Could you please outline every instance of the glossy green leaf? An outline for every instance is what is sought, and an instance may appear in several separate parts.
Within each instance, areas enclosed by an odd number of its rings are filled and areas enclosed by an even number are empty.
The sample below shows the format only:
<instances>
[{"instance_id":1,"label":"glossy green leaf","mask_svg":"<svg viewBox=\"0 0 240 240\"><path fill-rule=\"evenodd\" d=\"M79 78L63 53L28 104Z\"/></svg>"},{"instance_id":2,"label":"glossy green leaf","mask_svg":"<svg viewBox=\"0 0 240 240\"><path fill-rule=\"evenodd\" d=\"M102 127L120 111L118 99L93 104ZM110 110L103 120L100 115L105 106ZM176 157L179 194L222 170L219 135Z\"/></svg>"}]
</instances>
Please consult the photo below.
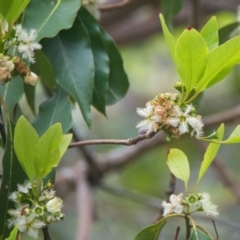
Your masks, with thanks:
<instances>
[{"instance_id":1,"label":"glossy green leaf","mask_svg":"<svg viewBox=\"0 0 240 240\"><path fill-rule=\"evenodd\" d=\"M31 65L31 70L39 76L41 81L51 90L53 90L56 84L52 68L48 60L42 50L39 50L35 52L35 58L36 62L35 63Z\"/></svg>"},{"instance_id":2,"label":"glossy green leaf","mask_svg":"<svg viewBox=\"0 0 240 240\"><path fill-rule=\"evenodd\" d=\"M158 237L160 233L166 222L166 219L163 219L158 222L143 229L138 233L134 239L135 240L154 240L158 239Z\"/></svg>"},{"instance_id":3,"label":"glossy green leaf","mask_svg":"<svg viewBox=\"0 0 240 240\"><path fill-rule=\"evenodd\" d=\"M105 107L106 101L106 97L108 85L109 71L110 73L109 59L106 48L102 39L101 34L101 30L99 24L93 16L83 7L79 10L79 15L85 26L87 30L90 37L91 43L94 59L95 69L94 82L94 86L92 104L98 111L106 115Z\"/></svg>"},{"instance_id":4,"label":"glossy green leaf","mask_svg":"<svg viewBox=\"0 0 240 240\"><path fill-rule=\"evenodd\" d=\"M36 90L35 86L33 86L29 84L24 84L24 90L26 99L28 104L30 108L33 113L34 115L35 113L35 88Z\"/></svg>"},{"instance_id":5,"label":"glossy green leaf","mask_svg":"<svg viewBox=\"0 0 240 240\"><path fill-rule=\"evenodd\" d=\"M220 145L221 144L214 143L210 143L204 155L203 162L202 160L201 166L199 172L198 179L196 185L197 185L202 178L203 176L206 172L210 165L214 159L219 149ZM217 131L218 139L220 141L222 140L224 133L224 124L221 124L221 125Z\"/></svg>"},{"instance_id":6,"label":"glossy green leaf","mask_svg":"<svg viewBox=\"0 0 240 240\"><path fill-rule=\"evenodd\" d=\"M190 175L189 163L187 158L186 156L181 150L177 149L171 149L168 151L167 158L167 164L171 172L175 177L180 179L184 182L186 191L187 191L188 187L187 186Z\"/></svg>"},{"instance_id":7,"label":"glossy green leaf","mask_svg":"<svg viewBox=\"0 0 240 240\"><path fill-rule=\"evenodd\" d=\"M227 140L221 142L221 143L228 144L239 143L240 141L240 125L238 125L234 130Z\"/></svg>"},{"instance_id":8,"label":"glossy green leaf","mask_svg":"<svg viewBox=\"0 0 240 240\"><path fill-rule=\"evenodd\" d=\"M15 118L14 115L14 108L21 98L23 94L24 91L23 86L23 81L21 77L17 77L8 82L7 84L3 85L0 84L0 93L3 98L4 102L5 101L11 120L15 121L14 120ZM6 120L4 115L4 117L4 123Z\"/></svg>"},{"instance_id":9,"label":"glossy green leaf","mask_svg":"<svg viewBox=\"0 0 240 240\"><path fill-rule=\"evenodd\" d=\"M13 145L13 138L12 134L13 130L13 126L12 125L10 130L9 125L8 126L8 132L4 155L2 161L3 173L0 191L0 240L2 240L10 236L11 229L8 228L7 223L8 215L7 211L10 209L14 208L14 202L9 200L9 194L17 189L17 184L21 183L22 184L27 178L27 177L20 165L14 152Z\"/></svg>"},{"instance_id":10,"label":"glossy green leaf","mask_svg":"<svg viewBox=\"0 0 240 240\"><path fill-rule=\"evenodd\" d=\"M39 181L40 181L51 171L53 167L56 167L60 160L60 154L59 147L63 140L62 130L61 125L60 123L57 123L52 126L42 135L35 148L35 155L36 159L35 166L36 176L38 180Z\"/></svg>"},{"instance_id":11,"label":"glossy green leaf","mask_svg":"<svg viewBox=\"0 0 240 240\"><path fill-rule=\"evenodd\" d=\"M191 231L191 235L189 239L190 240L213 240L212 238L200 230L198 229L196 230L192 229Z\"/></svg>"},{"instance_id":12,"label":"glossy green leaf","mask_svg":"<svg viewBox=\"0 0 240 240\"><path fill-rule=\"evenodd\" d=\"M47 57L51 63L52 67L57 83L69 93L76 101L80 107L84 118L89 127L91 123L91 113L90 106L92 101L92 97L94 78L94 64L93 55L91 49L90 41L86 30L78 17L73 26L70 30L65 30L61 31L59 35L52 39L47 39L42 42L44 51Z\"/></svg>"},{"instance_id":13,"label":"glossy green leaf","mask_svg":"<svg viewBox=\"0 0 240 240\"><path fill-rule=\"evenodd\" d=\"M60 158L62 158L62 157L66 151L67 150L72 138L72 134L65 134L64 136L63 134L63 138L61 143L59 147L60 154Z\"/></svg>"},{"instance_id":14,"label":"glossy green leaf","mask_svg":"<svg viewBox=\"0 0 240 240\"><path fill-rule=\"evenodd\" d=\"M205 24L200 33L201 35L204 39L207 44L209 51L210 51L218 47L219 42L218 33L218 27L216 19L216 17L214 16Z\"/></svg>"},{"instance_id":15,"label":"glossy green leaf","mask_svg":"<svg viewBox=\"0 0 240 240\"><path fill-rule=\"evenodd\" d=\"M69 99L69 96L67 92L59 86L58 85L54 91L54 92L52 97L41 104L40 107L39 112L34 121L33 124L34 127L40 136L51 126L56 123L59 122L61 123L63 130L64 134L65 133L72 127L72 115L71 117L72 104ZM63 113L64 110L64 115Z\"/></svg>"},{"instance_id":16,"label":"glossy green leaf","mask_svg":"<svg viewBox=\"0 0 240 240\"><path fill-rule=\"evenodd\" d=\"M18 231L18 227L16 225L11 232L9 237L4 240L16 240L17 235Z\"/></svg>"},{"instance_id":17,"label":"glossy green leaf","mask_svg":"<svg viewBox=\"0 0 240 240\"><path fill-rule=\"evenodd\" d=\"M239 22L235 22L231 24L229 24L219 29L219 44L222 44L226 42L226 41L230 39L230 36L234 30L235 31L239 26Z\"/></svg>"},{"instance_id":18,"label":"glossy green leaf","mask_svg":"<svg viewBox=\"0 0 240 240\"><path fill-rule=\"evenodd\" d=\"M165 19L166 22L169 27L173 27L172 26L173 17L181 10L184 5L185 0L162 0L161 3L163 10L163 12Z\"/></svg>"},{"instance_id":19,"label":"glossy green leaf","mask_svg":"<svg viewBox=\"0 0 240 240\"><path fill-rule=\"evenodd\" d=\"M199 83L198 82L197 91L199 92L216 84L217 83L229 74L234 65L240 63L240 36L238 36L228 41L210 52L207 57L207 62L205 71L203 76Z\"/></svg>"},{"instance_id":20,"label":"glossy green leaf","mask_svg":"<svg viewBox=\"0 0 240 240\"><path fill-rule=\"evenodd\" d=\"M59 31L63 29L69 29L72 25L75 19L81 4L81 1L77 0L60 0L56 1L42 0L31 0L30 3L26 9L24 16L23 26L27 29L32 29L32 28L36 29L38 34L37 41L41 40L43 38L50 38L56 36Z\"/></svg>"},{"instance_id":21,"label":"glossy green leaf","mask_svg":"<svg viewBox=\"0 0 240 240\"><path fill-rule=\"evenodd\" d=\"M10 25L11 25L16 21L23 11L28 4L30 0L0 0L0 12L4 18L4 20L5 18Z\"/></svg>"},{"instance_id":22,"label":"glossy green leaf","mask_svg":"<svg viewBox=\"0 0 240 240\"><path fill-rule=\"evenodd\" d=\"M171 53L172 57L174 61L175 65L177 65L176 55L175 50L175 42L174 38L168 29L168 28L165 22L164 18L162 14L159 14L161 23L164 36Z\"/></svg>"},{"instance_id":23,"label":"glossy green leaf","mask_svg":"<svg viewBox=\"0 0 240 240\"><path fill-rule=\"evenodd\" d=\"M19 161L21 165L31 182L35 181L34 180L35 174L35 168L34 164L35 158L35 147L39 139L37 132L35 130L24 116L21 116L17 122L15 129L14 136L14 148Z\"/></svg>"},{"instance_id":24,"label":"glossy green leaf","mask_svg":"<svg viewBox=\"0 0 240 240\"><path fill-rule=\"evenodd\" d=\"M185 29L181 36L179 38L176 44L176 56L178 72L180 76L181 80L184 84L186 88L187 92L189 92L195 87L202 76L206 65L206 59L208 51L208 48L202 36L195 29L191 28L192 29Z\"/></svg>"},{"instance_id":25,"label":"glossy green leaf","mask_svg":"<svg viewBox=\"0 0 240 240\"><path fill-rule=\"evenodd\" d=\"M110 62L110 67L109 82L107 94L106 103L110 105L115 103L124 97L128 89L129 85L128 78L124 70L122 58L112 38L102 29L101 32L104 43L107 50L108 55Z\"/></svg>"}]
</instances>

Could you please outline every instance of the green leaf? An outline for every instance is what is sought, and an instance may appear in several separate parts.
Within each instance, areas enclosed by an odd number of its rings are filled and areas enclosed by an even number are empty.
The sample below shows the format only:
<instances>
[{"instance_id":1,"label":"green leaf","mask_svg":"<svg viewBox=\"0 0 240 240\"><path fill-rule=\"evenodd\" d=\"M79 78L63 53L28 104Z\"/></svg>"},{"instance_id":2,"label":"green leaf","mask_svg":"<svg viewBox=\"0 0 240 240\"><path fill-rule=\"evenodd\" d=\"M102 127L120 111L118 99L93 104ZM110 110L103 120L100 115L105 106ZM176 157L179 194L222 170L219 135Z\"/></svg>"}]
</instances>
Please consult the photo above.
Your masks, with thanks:
<instances>
[{"instance_id":1,"label":"green leaf","mask_svg":"<svg viewBox=\"0 0 240 240\"><path fill-rule=\"evenodd\" d=\"M59 31L63 29L69 29L72 25L76 17L78 11L81 5L81 1L77 0L60 0L56 1L42 0L31 0L30 3L26 9L24 16L23 26L27 29L32 29L32 28L36 29L38 34L37 41L39 41L43 38L50 38L56 36Z\"/></svg>"},{"instance_id":2,"label":"green leaf","mask_svg":"<svg viewBox=\"0 0 240 240\"><path fill-rule=\"evenodd\" d=\"M221 144L214 143L210 143L204 155L203 162L202 160L201 166L200 168L197 182L194 188L196 188L197 184L199 183L203 176L206 172L216 155L219 149L220 145ZM217 131L218 139L220 141L222 140L224 132L224 124L221 124L221 125Z\"/></svg>"},{"instance_id":3,"label":"green leaf","mask_svg":"<svg viewBox=\"0 0 240 240\"><path fill-rule=\"evenodd\" d=\"M3 173L0 191L0 227L0 240L2 240L8 237L9 237L10 231L11 231L8 227L7 225L8 213L7 213L9 209L13 209L14 207L14 202L9 200L9 194L17 189L17 184L22 184L27 178L27 177L20 165L14 152L13 145L13 138L12 134L13 128L14 126L9 127L9 125L8 124L7 139L4 155L2 160L3 172Z\"/></svg>"},{"instance_id":4,"label":"green leaf","mask_svg":"<svg viewBox=\"0 0 240 240\"><path fill-rule=\"evenodd\" d=\"M16 225L11 232L9 237L4 240L15 240L17 236L18 231L18 227Z\"/></svg>"},{"instance_id":5,"label":"green leaf","mask_svg":"<svg viewBox=\"0 0 240 240\"><path fill-rule=\"evenodd\" d=\"M199 92L216 84L217 83L229 74L234 65L240 63L240 36L238 36L228 41L217 48L213 50L208 54L207 59L206 68L203 76L199 83L198 82L197 91Z\"/></svg>"},{"instance_id":6,"label":"green leaf","mask_svg":"<svg viewBox=\"0 0 240 240\"><path fill-rule=\"evenodd\" d=\"M8 109L9 114L12 121L13 120L14 122L14 108L21 98L23 94L24 90L23 89L23 81L21 77L16 77L6 84L4 85L0 84L0 93L4 100ZM6 120L4 115L4 120L6 126Z\"/></svg>"},{"instance_id":7,"label":"green leaf","mask_svg":"<svg viewBox=\"0 0 240 240\"><path fill-rule=\"evenodd\" d=\"M209 51L210 51L218 47L219 42L218 35L218 27L217 23L216 18L214 15L205 25L202 29L200 33L201 35L204 39L207 44Z\"/></svg>"},{"instance_id":8,"label":"green leaf","mask_svg":"<svg viewBox=\"0 0 240 240\"><path fill-rule=\"evenodd\" d=\"M231 38L230 37L230 36L232 32L236 30L239 26L239 22L235 22L233 23L232 23L223 27L220 29L219 30L219 44L223 44L224 43Z\"/></svg>"},{"instance_id":9,"label":"green leaf","mask_svg":"<svg viewBox=\"0 0 240 240\"><path fill-rule=\"evenodd\" d=\"M72 134L65 134L67 135L63 135L63 138L61 143L59 147L60 154L60 158L62 158L62 157L66 151L70 143L72 138Z\"/></svg>"},{"instance_id":10,"label":"green leaf","mask_svg":"<svg viewBox=\"0 0 240 240\"><path fill-rule=\"evenodd\" d=\"M224 144L228 144L239 143L240 141L240 125L238 125L234 130L227 140L220 142Z\"/></svg>"},{"instance_id":11,"label":"green leaf","mask_svg":"<svg viewBox=\"0 0 240 240\"><path fill-rule=\"evenodd\" d=\"M11 25L16 21L28 4L30 0L0 0L0 11L2 15L9 24L10 25Z\"/></svg>"},{"instance_id":12,"label":"green leaf","mask_svg":"<svg viewBox=\"0 0 240 240\"><path fill-rule=\"evenodd\" d=\"M189 164L188 160L186 156L181 150L177 149L170 149L167 156L168 160L167 159L167 164L171 172L175 177L180 179L184 181L186 192L188 188L187 186L190 174Z\"/></svg>"},{"instance_id":13,"label":"green leaf","mask_svg":"<svg viewBox=\"0 0 240 240\"><path fill-rule=\"evenodd\" d=\"M29 84L24 84L24 90L27 102L29 106L33 113L34 115L35 113L35 88L36 90L35 86L33 86Z\"/></svg>"},{"instance_id":14,"label":"green leaf","mask_svg":"<svg viewBox=\"0 0 240 240\"><path fill-rule=\"evenodd\" d=\"M72 111L72 103L70 102L68 93L63 89L59 86L58 85L55 89L52 97L40 105L39 113L35 119L33 123L34 128L35 128L39 135L40 136L51 126L59 121L62 125L63 131L65 133L71 128L72 124L71 109ZM63 111L64 109L64 113L63 115Z\"/></svg>"},{"instance_id":15,"label":"green leaf","mask_svg":"<svg viewBox=\"0 0 240 240\"><path fill-rule=\"evenodd\" d=\"M110 60L110 67L109 82L106 101L107 104L110 105L115 103L124 97L128 89L129 85L128 79L123 67L123 63L122 58L112 38L102 29L101 30L102 38L104 42L105 46L107 50L108 56Z\"/></svg>"},{"instance_id":16,"label":"green leaf","mask_svg":"<svg viewBox=\"0 0 240 240\"><path fill-rule=\"evenodd\" d=\"M39 182L52 170L52 168L57 166L60 160L60 154L59 147L63 140L62 130L61 125L60 123L57 123L52 126L42 135L35 148L35 155L36 159L35 166L36 175Z\"/></svg>"},{"instance_id":17,"label":"green leaf","mask_svg":"<svg viewBox=\"0 0 240 240\"><path fill-rule=\"evenodd\" d=\"M195 87L202 76L206 65L206 60L208 49L206 43L200 34L195 29L191 28L192 29L185 29L181 36L179 38L176 44L176 56L178 72L180 76L181 80L184 84L188 93Z\"/></svg>"},{"instance_id":18,"label":"green leaf","mask_svg":"<svg viewBox=\"0 0 240 240\"><path fill-rule=\"evenodd\" d=\"M35 52L35 58L36 62L35 63L31 65L31 70L38 75L44 84L45 85L51 90L55 87L56 83L53 72L52 68L48 60L42 50L39 50Z\"/></svg>"},{"instance_id":19,"label":"green leaf","mask_svg":"<svg viewBox=\"0 0 240 240\"><path fill-rule=\"evenodd\" d=\"M162 28L164 35L165 39L167 42L167 44L170 50L172 57L174 61L175 65L177 65L176 55L175 50L175 41L172 35L168 29L168 27L166 25L164 18L162 14L158 15L160 16L160 20L161 22Z\"/></svg>"},{"instance_id":20,"label":"green leaf","mask_svg":"<svg viewBox=\"0 0 240 240\"><path fill-rule=\"evenodd\" d=\"M108 84L109 72L110 72L109 65L109 59L107 51L101 36L101 30L98 23L94 17L83 7L80 10L79 15L83 22L87 30L90 37L91 43L94 59L95 69L94 82L94 86L92 104L98 111L106 115L105 105L106 103L106 97Z\"/></svg>"},{"instance_id":21,"label":"green leaf","mask_svg":"<svg viewBox=\"0 0 240 240\"><path fill-rule=\"evenodd\" d=\"M89 127L91 123L91 113L90 106L92 101L92 97L94 77L94 62L89 39L88 34L85 28L81 22L79 18L77 18L73 26L70 30L65 30L61 31L57 37L50 39L42 40L44 52L51 63L52 67L57 83L69 93L77 102L82 112L84 118Z\"/></svg>"},{"instance_id":22,"label":"green leaf","mask_svg":"<svg viewBox=\"0 0 240 240\"><path fill-rule=\"evenodd\" d=\"M35 169L34 165L35 157L35 147L39 139L37 132L35 130L27 120L24 116L21 116L17 122L15 129L14 138L14 148L19 161L21 165L31 182L33 183L35 176Z\"/></svg>"},{"instance_id":23,"label":"green leaf","mask_svg":"<svg viewBox=\"0 0 240 240\"><path fill-rule=\"evenodd\" d=\"M173 0L162 0L161 3L163 10L164 15L166 22L169 27L172 27L172 22L174 15L175 15L181 10L184 5L185 0L177 0L179 1Z\"/></svg>"},{"instance_id":24,"label":"green leaf","mask_svg":"<svg viewBox=\"0 0 240 240\"><path fill-rule=\"evenodd\" d=\"M207 235L203 232L198 229L196 230L192 229L191 231L191 235L189 239L190 240L214 240L209 236Z\"/></svg>"},{"instance_id":25,"label":"green leaf","mask_svg":"<svg viewBox=\"0 0 240 240\"><path fill-rule=\"evenodd\" d=\"M134 239L135 240L154 240L158 239L158 237L160 233L166 222L166 219L164 218L158 222L143 229L138 233Z\"/></svg>"}]
</instances>

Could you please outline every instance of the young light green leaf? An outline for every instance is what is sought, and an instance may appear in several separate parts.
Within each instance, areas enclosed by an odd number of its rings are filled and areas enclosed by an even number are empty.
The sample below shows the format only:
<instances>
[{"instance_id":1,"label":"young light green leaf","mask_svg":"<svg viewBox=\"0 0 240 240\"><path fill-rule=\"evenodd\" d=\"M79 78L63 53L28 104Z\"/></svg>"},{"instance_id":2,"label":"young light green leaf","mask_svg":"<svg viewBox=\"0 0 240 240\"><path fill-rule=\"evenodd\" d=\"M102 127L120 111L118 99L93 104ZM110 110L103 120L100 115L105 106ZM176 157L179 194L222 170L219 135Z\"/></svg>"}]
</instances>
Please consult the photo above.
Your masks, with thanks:
<instances>
[{"instance_id":1,"label":"young light green leaf","mask_svg":"<svg viewBox=\"0 0 240 240\"><path fill-rule=\"evenodd\" d=\"M63 29L69 29L72 25L76 17L76 15L81 5L81 1L77 0L61 0L57 1L41 0L31 0L29 5L24 13L24 19L23 24L24 28L29 29L33 28L37 30L37 41L39 41L43 38L50 38L56 36L59 31ZM4 1L6 0L1 0ZM23 0L18 0L21 1Z\"/></svg>"},{"instance_id":2,"label":"young light green leaf","mask_svg":"<svg viewBox=\"0 0 240 240\"><path fill-rule=\"evenodd\" d=\"M34 128L32 126L24 116L21 116L17 122L15 129L14 136L14 148L19 161L22 167L32 183L34 181L35 173L34 160L35 162L35 147L39 139L38 135Z\"/></svg>"},{"instance_id":3,"label":"young light green leaf","mask_svg":"<svg viewBox=\"0 0 240 240\"><path fill-rule=\"evenodd\" d=\"M4 240L15 240L17 236L18 231L18 227L16 225L12 230L9 237Z\"/></svg>"},{"instance_id":4,"label":"young light green leaf","mask_svg":"<svg viewBox=\"0 0 240 240\"><path fill-rule=\"evenodd\" d=\"M72 134L65 134L67 135L63 135L63 138L61 143L59 147L60 154L60 158L62 158L62 157L66 151L70 143L72 138Z\"/></svg>"},{"instance_id":5,"label":"young light green leaf","mask_svg":"<svg viewBox=\"0 0 240 240\"><path fill-rule=\"evenodd\" d=\"M202 36L195 29L191 28L192 29L185 29L181 36L179 38L176 44L176 56L178 72L180 76L181 80L184 84L186 88L187 92L189 92L195 87L202 76L205 68L208 50L207 45Z\"/></svg>"},{"instance_id":6,"label":"young light green leaf","mask_svg":"<svg viewBox=\"0 0 240 240\"><path fill-rule=\"evenodd\" d=\"M214 49L218 46L219 42L218 33L218 27L217 23L216 18L214 15L205 25L202 29L200 33L201 35L204 39L207 44L209 51L213 50Z\"/></svg>"},{"instance_id":7,"label":"young light green leaf","mask_svg":"<svg viewBox=\"0 0 240 240\"><path fill-rule=\"evenodd\" d=\"M177 149L170 149L168 152L167 156L168 160L167 159L167 164L171 172L175 177L180 179L184 181L186 191L188 191L188 187L187 186L190 175L189 163L187 158L186 156L181 150Z\"/></svg>"},{"instance_id":8,"label":"young light green leaf","mask_svg":"<svg viewBox=\"0 0 240 240\"><path fill-rule=\"evenodd\" d=\"M240 125L238 125L234 130L227 140L221 142L221 143L226 144L239 143L240 141Z\"/></svg>"},{"instance_id":9,"label":"young light green leaf","mask_svg":"<svg viewBox=\"0 0 240 240\"><path fill-rule=\"evenodd\" d=\"M165 22L164 18L162 14L160 14L160 19L165 39L166 40L171 53L173 59L176 66L177 66L176 56L175 51L175 42L174 38L168 29L168 28Z\"/></svg>"},{"instance_id":10,"label":"young light green leaf","mask_svg":"<svg viewBox=\"0 0 240 240\"><path fill-rule=\"evenodd\" d=\"M139 232L134 239L135 240L154 240L158 239L158 237L160 233L166 222L166 220L164 217L163 219L156 223L152 225L146 227Z\"/></svg>"},{"instance_id":11,"label":"young light green leaf","mask_svg":"<svg viewBox=\"0 0 240 240\"><path fill-rule=\"evenodd\" d=\"M0 12L4 18L9 24L10 25L11 25L16 21L28 4L30 0L0 0Z\"/></svg>"},{"instance_id":12,"label":"young light green leaf","mask_svg":"<svg viewBox=\"0 0 240 240\"><path fill-rule=\"evenodd\" d=\"M216 84L217 83L229 74L234 65L240 63L240 36L238 36L226 42L217 48L213 50L208 54L207 59L206 68L204 74L202 78L199 82L197 86L197 91L199 92Z\"/></svg>"},{"instance_id":13,"label":"young light green leaf","mask_svg":"<svg viewBox=\"0 0 240 240\"><path fill-rule=\"evenodd\" d=\"M221 144L214 143L210 143L204 155L203 162L202 160L201 166L199 172L198 178L194 188L195 189L198 183L199 183L203 176L206 172L216 155L219 149L220 145ZM221 125L217 131L218 139L220 141L222 140L224 133L224 124L221 124Z\"/></svg>"},{"instance_id":14,"label":"young light green leaf","mask_svg":"<svg viewBox=\"0 0 240 240\"><path fill-rule=\"evenodd\" d=\"M38 181L40 181L51 171L53 167L56 167L60 160L60 152L59 147L63 140L62 128L60 123L57 123L52 126L42 135L37 144L35 148L35 153L36 159L35 166L35 170Z\"/></svg>"}]
</instances>

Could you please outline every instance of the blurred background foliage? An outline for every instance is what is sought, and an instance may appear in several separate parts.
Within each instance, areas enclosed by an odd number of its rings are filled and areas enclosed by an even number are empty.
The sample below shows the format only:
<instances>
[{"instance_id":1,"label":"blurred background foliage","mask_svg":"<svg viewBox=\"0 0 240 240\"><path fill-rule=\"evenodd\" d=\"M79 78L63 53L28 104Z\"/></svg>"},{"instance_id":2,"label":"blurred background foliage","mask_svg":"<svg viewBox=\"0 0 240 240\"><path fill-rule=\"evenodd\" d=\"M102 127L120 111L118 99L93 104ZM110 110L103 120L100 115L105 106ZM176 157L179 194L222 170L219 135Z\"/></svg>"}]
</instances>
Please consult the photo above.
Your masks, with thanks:
<instances>
[{"instance_id":1,"label":"blurred background foliage","mask_svg":"<svg viewBox=\"0 0 240 240\"><path fill-rule=\"evenodd\" d=\"M159 93L170 92L174 91L172 86L178 79L177 74L162 34L158 32L143 40L139 39L133 43L120 45L120 49L123 57L125 69L128 75L130 83L130 88L125 98L116 104L107 108L107 119L92 108L92 128L88 129L77 107L73 108L74 130L81 139L103 139L107 138L120 139L127 139L137 135L136 125L141 119L136 113L136 107L144 107L146 102ZM163 144L147 152L122 168L108 173L102 180L107 186L126 189L132 193L137 192L144 196L146 196L160 206L162 200L165 196L165 192L168 187L170 176L166 163L166 153L169 148L176 147L184 151L190 160L191 168L191 177L194 181L203 156L203 153L194 140L184 136L181 140ZM127 196L119 196L98 186L94 189L95 219L92 235L92 239L105 240L112 240L133 239L137 232L145 226L152 223L158 212L157 208L131 199L131 194L126 193ZM229 188L220 181L215 169L211 168L199 186L199 191L205 191L210 192L214 203L219 206L220 215L216 220L217 229L221 239L238 240L240 231L239 220L239 205ZM240 100L240 87L239 83L240 69L238 65L225 80L205 92L197 108L199 113L204 116L231 108L239 104ZM74 239L77 226L76 203L73 190L64 196L64 211L67 217L63 221L50 227L52 239L64 240L69 239ZM227 166L230 173L239 183L239 145L222 146L218 155ZM77 149L70 149L62 160L60 167L69 166L82 159ZM215 14L220 27L236 21L236 13L223 12ZM178 225L183 223L175 222L173 226L169 223L161 236L161 240L173 239L172 234ZM112 149L128 147L106 145L108 146L89 146L88 149L93 152L104 153ZM46 99L42 86L38 85L36 106ZM199 222L206 225L213 234L211 222L199 214ZM31 112L26 106L26 100L22 99L20 103L24 112L31 118ZM232 130L238 122L234 121L227 125L226 135ZM183 183L176 181L176 193L183 191ZM176 27L173 33L177 35L183 30L184 25ZM149 13L146 7L146 12L142 11L141 18ZM218 126L205 130L209 133ZM212 16L204 16L207 21Z\"/></svg>"}]
</instances>

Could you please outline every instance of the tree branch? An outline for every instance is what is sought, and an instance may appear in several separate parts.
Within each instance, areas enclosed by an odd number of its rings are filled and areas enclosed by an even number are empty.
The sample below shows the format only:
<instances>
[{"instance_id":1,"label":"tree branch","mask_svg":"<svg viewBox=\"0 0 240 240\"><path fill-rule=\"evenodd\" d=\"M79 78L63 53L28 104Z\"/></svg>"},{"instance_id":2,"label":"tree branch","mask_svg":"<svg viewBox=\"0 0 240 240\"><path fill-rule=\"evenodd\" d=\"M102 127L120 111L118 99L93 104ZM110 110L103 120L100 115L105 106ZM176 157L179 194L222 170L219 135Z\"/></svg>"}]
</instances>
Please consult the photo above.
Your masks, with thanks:
<instances>
[{"instance_id":1,"label":"tree branch","mask_svg":"<svg viewBox=\"0 0 240 240\"><path fill-rule=\"evenodd\" d=\"M109 4L105 6L100 6L98 9L103 12L110 11L112 11L117 10L126 6L132 2L132 0L123 0L123 1L119 3Z\"/></svg>"},{"instance_id":2,"label":"tree branch","mask_svg":"<svg viewBox=\"0 0 240 240\"><path fill-rule=\"evenodd\" d=\"M42 227L42 231L44 236L44 240L51 240L51 238L48 231L48 227L47 226L43 228Z\"/></svg>"}]
</instances>

